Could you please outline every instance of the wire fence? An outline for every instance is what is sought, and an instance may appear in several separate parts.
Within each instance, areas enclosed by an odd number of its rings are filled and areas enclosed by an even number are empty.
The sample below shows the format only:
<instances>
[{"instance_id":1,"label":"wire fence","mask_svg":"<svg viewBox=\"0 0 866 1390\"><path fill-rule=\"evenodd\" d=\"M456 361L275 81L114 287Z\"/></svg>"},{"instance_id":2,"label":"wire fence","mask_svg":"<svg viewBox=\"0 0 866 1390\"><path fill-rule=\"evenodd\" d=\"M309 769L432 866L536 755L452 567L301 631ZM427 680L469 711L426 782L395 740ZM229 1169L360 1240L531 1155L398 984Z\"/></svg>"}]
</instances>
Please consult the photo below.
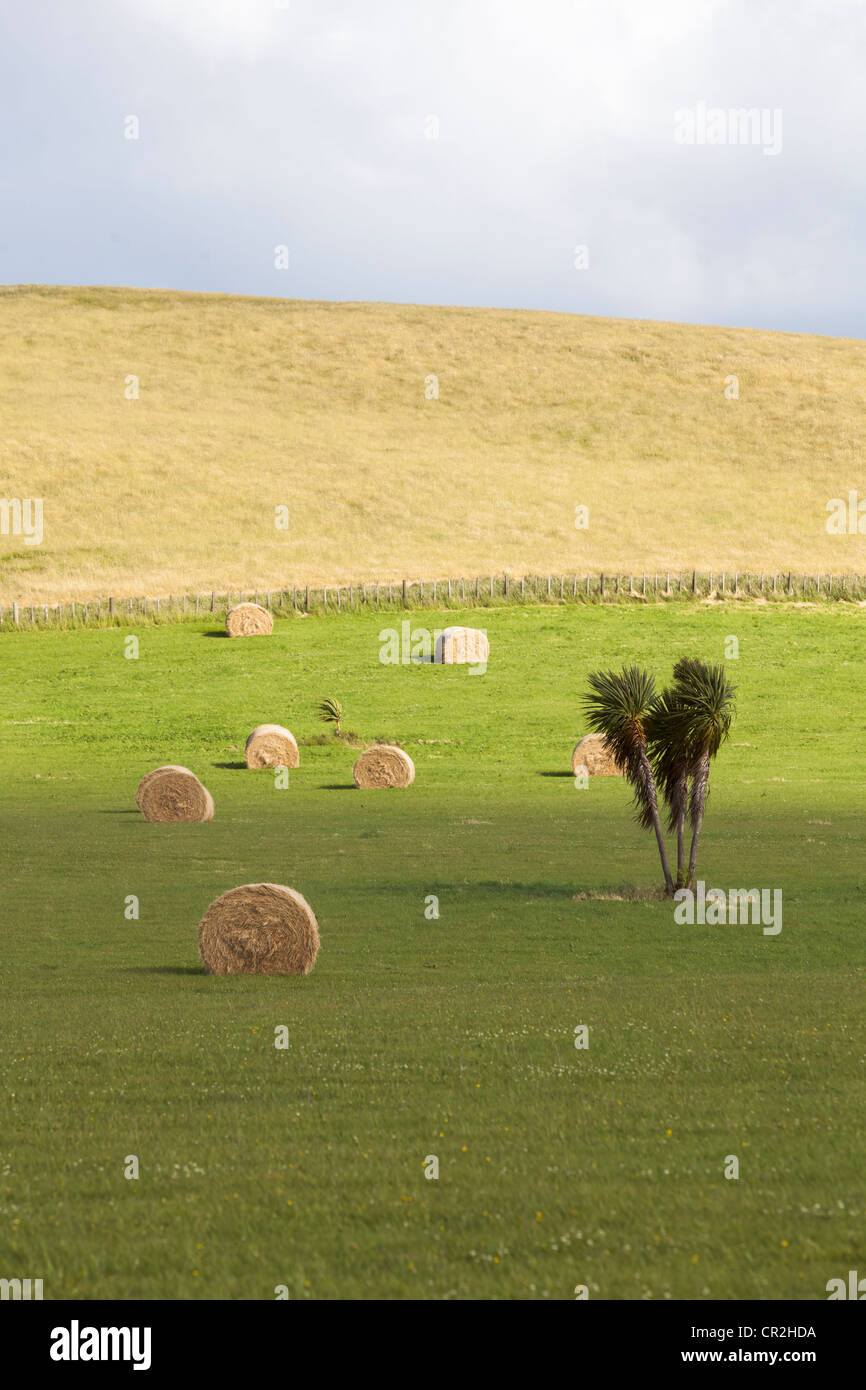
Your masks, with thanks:
<instances>
[{"instance_id":1,"label":"wire fence","mask_svg":"<svg viewBox=\"0 0 866 1390\"><path fill-rule=\"evenodd\" d=\"M257 602L277 616L298 613L338 613L371 610L458 609L528 604L646 603L705 600L747 600L819 602L866 601L866 577L856 574L810 574L792 571L770 572L704 571L680 571L585 574L532 574L517 578L504 574L440 580L409 580L274 588L266 590L218 591L47 603L15 603L0 607L0 631L38 628L119 626L224 620L229 608L240 602Z\"/></svg>"}]
</instances>

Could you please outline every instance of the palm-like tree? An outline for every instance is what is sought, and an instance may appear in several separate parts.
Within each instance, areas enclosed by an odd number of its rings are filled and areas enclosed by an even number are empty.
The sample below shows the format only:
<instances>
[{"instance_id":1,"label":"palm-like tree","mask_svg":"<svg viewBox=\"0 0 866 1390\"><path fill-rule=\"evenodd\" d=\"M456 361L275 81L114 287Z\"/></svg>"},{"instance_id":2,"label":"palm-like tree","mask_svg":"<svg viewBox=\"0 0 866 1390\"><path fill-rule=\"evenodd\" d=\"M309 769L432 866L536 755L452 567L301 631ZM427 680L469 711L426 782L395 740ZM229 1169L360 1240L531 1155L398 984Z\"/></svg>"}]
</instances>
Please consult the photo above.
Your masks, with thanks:
<instances>
[{"instance_id":1,"label":"palm-like tree","mask_svg":"<svg viewBox=\"0 0 866 1390\"><path fill-rule=\"evenodd\" d=\"M729 735L735 711L735 688L728 679L722 665L710 666L694 658L687 657L678 661L674 667L679 745L689 764L690 795L689 800L689 817L692 830L687 882L690 886L694 880L698 845L709 788L710 764Z\"/></svg>"},{"instance_id":2,"label":"palm-like tree","mask_svg":"<svg viewBox=\"0 0 866 1390\"><path fill-rule=\"evenodd\" d=\"M318 709L320 719L325 722L330 722L336 724L336 735L340 735L343 712L341 703L337 699L327 698L320 702Z\"/></svg>"},{"instance_id":3,"label":"palm-like tree","mask_svg":"<svg viewBox=\"0 0 866 1390\"><path fill-rule=\"evenodd\" d=\"M583 701L588 723L593 731L604 735L605 745L633 789L636 816L642 828L654 828L668 896L674 892L659 814L655 779L647 748L646 723L655 702L655 684L652 675L634 665L619 672L593 672L589 677L591 692Z\"/></svg>"},{"instance_id":4,"label":"palm-like tree","mask_svg":"<svg viewBox=\"0 0 866 1390\"><path fill-rule=\"evenodd\" d=\"M687 741L687 726L684 708L677 689L668 687L657 696L648 712L645 724L649 755L658 789L668 810L668 829L677 835L677 888L685 885L684 869L685 853L685 825L689 804L689 779L691 764Z\"/></svg>"}]
</instances>

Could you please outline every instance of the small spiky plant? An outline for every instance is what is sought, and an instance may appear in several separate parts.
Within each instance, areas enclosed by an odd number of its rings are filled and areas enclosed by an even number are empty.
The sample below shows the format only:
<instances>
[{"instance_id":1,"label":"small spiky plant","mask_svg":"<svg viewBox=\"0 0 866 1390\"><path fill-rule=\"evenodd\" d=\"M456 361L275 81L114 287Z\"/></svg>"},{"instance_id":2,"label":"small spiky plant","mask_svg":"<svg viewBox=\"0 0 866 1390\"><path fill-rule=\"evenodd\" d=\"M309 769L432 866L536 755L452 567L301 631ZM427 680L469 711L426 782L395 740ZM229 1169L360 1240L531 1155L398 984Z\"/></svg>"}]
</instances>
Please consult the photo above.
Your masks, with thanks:
<instances>
[{"instance_id":1,"label":"small spiky plant","mask_svg":"<svg viewBox=\"0 0 866 1390\"><path fill-rule=\"evenodd\" d=\"M336 724L336 735L340 737L343 713L341 702L332 698L328 698L321 701L318 706L319 718L324 722Z\"/></svg>"}]
</instances>

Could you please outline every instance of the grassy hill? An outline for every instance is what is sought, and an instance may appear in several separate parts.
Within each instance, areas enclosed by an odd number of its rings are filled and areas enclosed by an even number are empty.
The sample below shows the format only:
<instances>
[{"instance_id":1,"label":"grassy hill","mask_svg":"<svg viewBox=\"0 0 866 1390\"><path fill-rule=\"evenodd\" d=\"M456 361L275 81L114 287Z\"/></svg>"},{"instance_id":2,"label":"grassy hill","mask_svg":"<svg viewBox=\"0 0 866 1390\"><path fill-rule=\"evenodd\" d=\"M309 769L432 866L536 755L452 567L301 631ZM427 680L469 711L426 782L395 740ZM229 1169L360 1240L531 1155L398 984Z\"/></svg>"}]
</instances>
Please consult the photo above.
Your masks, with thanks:
<instances>
[{"instance_id":1,"label":"grassy hill","mask_svg":"<svg viewBox=\"0 0 866 1390\"><path fill-rule=\"evenodd\" d=\"M288 301L136 290L38 287L0 288L0 497L44 497L45 538L39 547L0 534L0 602L151 594L200 589L503 572L686 568L866 570L866 536L828 536L826 503L861 484L866 438L866 343L796 335L517 311ZM275 529L275 507L290 507L289 531ZM574 529L577 505L589 507L589 529ZM725 399L726 377L739 380L739 399ZM438 377L439 399L425 398L425 380ZM139 378L138 400L124 396L131 376Z\"/></svg>"}]
</instances>

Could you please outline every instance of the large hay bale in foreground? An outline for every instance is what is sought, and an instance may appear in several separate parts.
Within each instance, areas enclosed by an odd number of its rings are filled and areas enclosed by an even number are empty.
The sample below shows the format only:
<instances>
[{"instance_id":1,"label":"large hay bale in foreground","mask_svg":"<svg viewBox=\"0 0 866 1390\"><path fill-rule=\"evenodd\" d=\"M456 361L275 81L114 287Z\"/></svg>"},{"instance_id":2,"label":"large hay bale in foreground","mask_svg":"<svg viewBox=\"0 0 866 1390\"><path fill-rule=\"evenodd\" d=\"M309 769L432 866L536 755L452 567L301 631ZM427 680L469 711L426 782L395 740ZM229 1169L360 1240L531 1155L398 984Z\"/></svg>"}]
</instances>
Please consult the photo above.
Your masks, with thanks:
<instances>
[{"instance_id":1,"label":"large hay bale in foreground","mask_svg":"<svg viewBox=\"0 0 866 1390\"><path fill-rule=\"evenodd\" d=\"M355 785L362 789L389 788L401 788L411 785L415 776L414 762L408 754L396 746L380 744L372 746L364 751L355 762L353 770Z\"/></svg>"},{"instance_id":2,"label":"large hay bale in foreground","mask_svg":"<svg viewBox=\"0 0 866 1390\"><path fill-rule=\"evenodd\" d=\"M246 973L308 975L313 968L320 946L317 921L312 909L300 893L283 885L258 882L231 889L211 903L199 925L198 940L200 954L208 973L222 975Z\"/></svg>"},{"instance_id":3,"label":"large hay bale in foreground","mask_svg":"<svg viewBox=\"0 0 866 1390\"><path fill-rule=\"evenodd\" d=\"M195 775L187 768L177 765L165 765L147 774L140 782L136 795L136 802L145 819L150 822L202 822L212 820L214 815L214 803L211 795Z\"/></svg>"},{"instance_id":4,"label":"large hay bale in foreground","mask_svg":"<svg viewBox=\"0 0 866 1390\"><path fill-rule=\"evenodd\" d=\"M297 743L290 730L275 724L263 724L254 729L248 737L245 746L246 767L256 769L282 767L295 768L299 765L299 752Z\"/></svg>"},{"instance_id":5,"label":"large hay bale in foreground","mask_svg":"<svg viewBox=\"0 0 866 1390\"><path fill-rule=\"evenodd\" d=\"M604 735L597 733L591 733L582 738L574 748L572 756L572 770L575 775L584 767L590 776L622 776L622 771L617 766L613 757L604 746Z\"/></svg>"},{"instance_id":6,"label":"large hay bale in foreground","mask_svg":"<svg viewBox=\"0 0 866 1390\"><path fill-rule=\"evenodd\" d=\"M257 635L270 635L273 630L273 618L269 611L260 605L249 602L242 602L229 610L226 617L226 629L229 637Z\"/></svg>"},{"instance_id":7,"label":"large hay bale in foreground","mask_svg":"<svg viewBox=\"0 0 866 1390\"><path fill-rule=\"evenodd\" d=\"M455 664L461 663L476 664L486 663L489 658L489 642L485 632L478 629L463 627L448 627L437 637L434 652L434 663Z\"/></svg>"}]
</instances>

